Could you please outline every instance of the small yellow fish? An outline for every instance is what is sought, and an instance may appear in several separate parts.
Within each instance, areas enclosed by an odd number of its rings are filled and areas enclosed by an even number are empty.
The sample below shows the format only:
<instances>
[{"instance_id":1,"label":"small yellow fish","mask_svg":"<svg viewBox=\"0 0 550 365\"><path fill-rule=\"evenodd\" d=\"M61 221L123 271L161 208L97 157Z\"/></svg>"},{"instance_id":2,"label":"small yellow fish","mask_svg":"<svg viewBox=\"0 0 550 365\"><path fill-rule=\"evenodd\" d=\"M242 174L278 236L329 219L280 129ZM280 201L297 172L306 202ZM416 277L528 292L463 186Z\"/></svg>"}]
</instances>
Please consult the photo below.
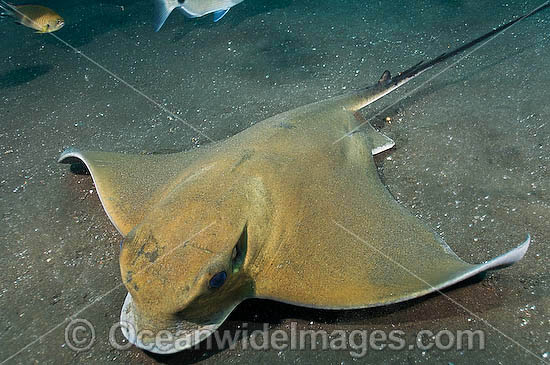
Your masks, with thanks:
<instances>
[{"instance_id":1,"label":"small yellow fish","mask_svg":"<svg viewBox=\"0 0 550 365\"><path fill-rule=\"evenodd\" d=\"M37 33L47 33L59 30L64 26L64 19L54 11L46 7L39 5L16 5L10 4L2 0L0 0L0 10L3 12L2 15L6 15L15 18L17 22L25 26L33 29L37 31Z\"/></svg>"}]
</instances>

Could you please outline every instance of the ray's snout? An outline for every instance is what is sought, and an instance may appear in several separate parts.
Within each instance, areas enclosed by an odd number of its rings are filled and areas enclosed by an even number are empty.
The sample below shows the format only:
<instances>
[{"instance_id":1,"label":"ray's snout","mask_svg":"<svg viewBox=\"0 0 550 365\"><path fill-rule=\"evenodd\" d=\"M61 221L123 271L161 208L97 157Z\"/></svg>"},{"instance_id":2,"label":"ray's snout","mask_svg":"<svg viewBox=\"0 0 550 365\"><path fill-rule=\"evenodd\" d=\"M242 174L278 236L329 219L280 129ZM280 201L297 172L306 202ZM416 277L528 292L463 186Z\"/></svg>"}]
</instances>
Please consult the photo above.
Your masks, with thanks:
<instances>
[{"instance_id":1,"label":"ray's snout","mask_svg":"<svg viewBox=\"0 0 550 365\"><path fill-rule=\"evenodd\" d=\"M143 315L136 307L133 301L131 294L127 294L121 313L120 320L121 329L123 334L129 342L144 350L159 354L170 354L184 350L189 348L200 342L212 334L221 323L206 323L204 324L194 323L180 319L175 316L170 316L163 318L155 318L153 319Z\"/></svg>"}]
</instances>

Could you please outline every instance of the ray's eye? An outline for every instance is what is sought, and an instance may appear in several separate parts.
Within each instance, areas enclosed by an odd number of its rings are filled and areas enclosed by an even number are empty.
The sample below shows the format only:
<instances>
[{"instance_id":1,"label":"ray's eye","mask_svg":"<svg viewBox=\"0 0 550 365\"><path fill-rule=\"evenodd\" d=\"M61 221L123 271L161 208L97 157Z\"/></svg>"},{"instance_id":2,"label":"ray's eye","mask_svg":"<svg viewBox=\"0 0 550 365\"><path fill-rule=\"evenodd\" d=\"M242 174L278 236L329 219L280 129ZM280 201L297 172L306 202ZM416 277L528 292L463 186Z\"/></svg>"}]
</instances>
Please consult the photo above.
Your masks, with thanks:
<instances>
[{"instance_id":1,"label":"ray's eye","mask_svg":"<svg viewBox=\"0 0 550 365\"><path fill-rule=\"evenodd\" d=\"M220 271L222 272L219 272L212 277L209 282L209 287L215 289L216 289L222 286L224 283L227 277L227 275L225 271Z\"/></svg>"}]
</instances>

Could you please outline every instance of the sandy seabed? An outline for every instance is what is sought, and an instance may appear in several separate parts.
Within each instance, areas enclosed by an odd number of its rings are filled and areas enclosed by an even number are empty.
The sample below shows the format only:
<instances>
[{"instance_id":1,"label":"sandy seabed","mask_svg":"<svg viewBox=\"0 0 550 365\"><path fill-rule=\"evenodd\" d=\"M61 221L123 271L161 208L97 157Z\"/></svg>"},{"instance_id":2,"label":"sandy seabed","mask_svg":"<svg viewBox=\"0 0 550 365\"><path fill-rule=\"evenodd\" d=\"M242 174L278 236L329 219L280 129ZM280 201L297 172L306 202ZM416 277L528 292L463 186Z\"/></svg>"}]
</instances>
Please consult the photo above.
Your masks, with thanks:
<instances>
[{"instance_id":1,"label":"sandy seabed","mask_svg":"<svg viewBox=\"0 0 550 365\"><path fill-rule=\"evenodd\" d=\"M550 290L549 286L550 194L550 9L518 24L407 97L403 96L454 62L447 62L362 112L396 142L396 147L376 158L382 180L401 203L441 234L459 256L470 262L482 262L517 245L530 233L533 242L525 258L514 266L434 295L388 307L350 311L324 311L301 308L269 301L254 300L243 302L220 329L235 333L245 322L253 330L268 322L270 330L288 330L294 321L299 329L391 331L398 328L411 337L422 330L482 330L485 334L485 350L434 349L370 350L361 360L350 356L349 351L277 350L258 351L242 346L247 339L240 337L235 349L196 349L169 356L153 356L134 347L119 351L109 344L109 329L117 322L125 294L118 269L119 235L103 211L90 177L71 173L67 166L55 163L58 156L67 147L110 151L161 153L198 148L212 140L222 140L266 118L292 108L374 83L386 68L394 73L460 45L541 4L535 1L417 1L413 2L246 0L215 25L209 17L191 20L175 12L158 34L152 31L150 1L58 1L42 2L64 16L67 26L54 34L102 66L97 66L52 36L38 34L3 19L0 23L0 204L2 221L0 225L0 325L0 361L25 364L33 362L160 363L443 363L535 363L550 357ZM68 316L87 320L95 326L95 344L86 352L75 352L64 342ZM111 72L181 118L177 120L105 71Z\"/></svg>"}]
</instances>

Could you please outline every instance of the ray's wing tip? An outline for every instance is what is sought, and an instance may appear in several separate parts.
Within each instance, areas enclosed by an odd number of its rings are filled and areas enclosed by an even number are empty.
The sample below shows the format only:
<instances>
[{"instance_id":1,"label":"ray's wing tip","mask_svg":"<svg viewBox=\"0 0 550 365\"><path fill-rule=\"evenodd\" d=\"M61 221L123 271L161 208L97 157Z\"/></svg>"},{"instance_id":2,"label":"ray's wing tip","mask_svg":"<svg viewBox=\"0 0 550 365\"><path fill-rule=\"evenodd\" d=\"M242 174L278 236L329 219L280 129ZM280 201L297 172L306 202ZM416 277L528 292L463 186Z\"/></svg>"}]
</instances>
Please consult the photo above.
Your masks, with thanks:
<instances>
[{"instance_id":1,"label":"ray's wing tip","mask_svg":"<svg viewBox=\"0 0 550 365\"><path fill-rule=\"evenodd\" d=\"M505 254L503 256L508 257L510 261L510 265L522 259L526 253L529 247L531 242L531 238L530 234L527 234L527 236L524 242L522 242L519 246Z\"/></svg>"},{"instance_id":2,"label":"ray's wing tip","mask_svg":"<svg viewBox=\"0 0 550 365\"><path fill-rule=\"evenodd\" d=\"M524 242L517 247L516 249L512 250L512 252L516 252L518 257L516 261L518 261L522 259L526 253L530 245L531 241L531 236L528 232L527 235L527 236Z\"/></svg>"},{"instance_id":3,"label":"ray's wing tip","mask_svg":"<svg viewBox=\"0 0 550 365\"><path fill-rule=\"evenodd\" d=\"M531 242L531 238L530 234L527 234L526 240L521 244L515 248L506 253L499 256L485 263L486 270L493 270L502 268L510 266L519 261L523 258L527 251L529 247Z\"/></svg>"},{"instance_id":4,"label":"ray's wing tip","mask_svg":"<svg viewBox=\"0 0 550 365\"><path fill-rule=\"evenodd\" d=\"M57 161L59 163L69 164L74 163L80 161L84 161L84 159L80 150L74 147L69 147L62 152Z\"/></svg>"}]
</instances>

